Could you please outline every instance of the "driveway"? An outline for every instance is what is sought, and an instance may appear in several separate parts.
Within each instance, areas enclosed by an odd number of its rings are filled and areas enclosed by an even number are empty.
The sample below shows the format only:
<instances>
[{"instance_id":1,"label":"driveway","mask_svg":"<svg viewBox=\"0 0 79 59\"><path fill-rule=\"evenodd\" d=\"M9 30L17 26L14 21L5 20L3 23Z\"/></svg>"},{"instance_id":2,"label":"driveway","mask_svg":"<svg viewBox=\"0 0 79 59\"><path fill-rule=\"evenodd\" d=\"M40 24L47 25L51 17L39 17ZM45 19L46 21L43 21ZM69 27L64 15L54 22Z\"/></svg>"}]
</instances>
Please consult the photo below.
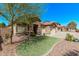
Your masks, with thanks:
<instances>
[{"instance_id":1,"label":"driveway","mask_svg":"<svg viewBox=\"0 0 79 59\"><path fill-rule=\"evenodd\" d=\"M65 38L67 33L68 33L72 35L77 38L79 38L79 33L75 32L55 32L55 34L51 35L58 38Z\"/></svg>"},{"instance_id":2,"label":"driveway","mask_svg":"<svg viewBox=\"0 0 79 59\"><path fill-rule=\"evenodd\" d=\"M74 55L79 56L79 42L71 42L64 40L62 40L62 41L58 43L48 55L49 56L76 56Z\"/></svg>"},{"instance_id":3,"label":"driveway","mask_svg":"<svg viewBox=\"0 0 79 59\"><path fill-rule=\"evenodd\" d=\"M69 33L73 35L74 37L79 38L79 33L73 32L56 32L58 33L54 33L56 34L52 36L57 37L63 40L60 40L62 41L57 44L56 45L48 55L49 56L79 56L79 42L72 42L64 40L65 37L67 33Z\"/></svg>"}]
</instances>

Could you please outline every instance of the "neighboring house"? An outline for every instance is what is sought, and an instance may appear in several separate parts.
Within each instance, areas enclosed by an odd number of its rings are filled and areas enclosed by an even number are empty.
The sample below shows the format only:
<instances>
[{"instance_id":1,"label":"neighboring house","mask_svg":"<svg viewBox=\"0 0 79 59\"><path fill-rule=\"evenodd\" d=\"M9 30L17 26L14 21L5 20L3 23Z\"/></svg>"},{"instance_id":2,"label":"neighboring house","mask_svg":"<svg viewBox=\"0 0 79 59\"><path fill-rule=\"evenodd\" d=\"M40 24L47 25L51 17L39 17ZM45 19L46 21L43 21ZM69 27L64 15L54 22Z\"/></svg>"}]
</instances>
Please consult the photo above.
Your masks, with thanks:
<instances>
[{"instance_id":1,"label":"neighboring house","mask_svg":"<svg viewBox=\"0 0 79 59\"><path fill-rule=\"evenodd\" d=\"M64 26L57 26L59 31L65 31L63 32L68 31L68 28Z\"/></svg>"},{"instance_id":2,"label":"neighboring house","mask_svg":"<svg viewBox=\"0 0 79 59\"><path fill-rule=\"evenodd\" d=\"M69 31L69 28L66 27L59 24L55 22L43 22L45 23L42 22L39 24L41 35L52 35L56 33L57 32L62 32L60 31L64 32Z\"/></svg>"},{"instance_id":3,"label":"neighboring house","mask_svg":"<svg viewBox=\"0 0 79 59\"><path fill-rule=\"evenodd\" d=\"M33 33L37 34L38 35L52 35L59 31L70 31L69 28L65 27L66 26L61 26L61 25L54 22L43 22L45 23L37 21L35 22L34 22L30 28L30 32ZM13 35L15 35L19 33L23 34L21 33L27 33L28 35L27 31L28 33L28 26L26 25L20 24L16 24L18 23L14 22L13 27L14 31L13 29ZM10 38L11 34L11 25L4 27L1 29L0 30L1 33L4 38L6 38L8 35ZM71 30L74 31L76 30Z\"/></svg>"},{"instance_id":4,"label":"neighboring house","mask_svg":"<svg viewBox=\"0 0 79 59\"><path fill-rule=\"evenodd\" d=\"M41 23L42 30L41 34L42 32L42 35L51 35L55 33L56 31L57 33L57 24L54 22L44 22L46 23Z\"/></svg>"},{"instance_id":5,"label":"neighboring house","mask_svg":"<svg viewBox=\"0 0 79 59\"><path fill-rule=\"evenodd\" d=\"M75 32L77 30L68 28L68 31L71 32Z\"/></svg>"}]
</instances>

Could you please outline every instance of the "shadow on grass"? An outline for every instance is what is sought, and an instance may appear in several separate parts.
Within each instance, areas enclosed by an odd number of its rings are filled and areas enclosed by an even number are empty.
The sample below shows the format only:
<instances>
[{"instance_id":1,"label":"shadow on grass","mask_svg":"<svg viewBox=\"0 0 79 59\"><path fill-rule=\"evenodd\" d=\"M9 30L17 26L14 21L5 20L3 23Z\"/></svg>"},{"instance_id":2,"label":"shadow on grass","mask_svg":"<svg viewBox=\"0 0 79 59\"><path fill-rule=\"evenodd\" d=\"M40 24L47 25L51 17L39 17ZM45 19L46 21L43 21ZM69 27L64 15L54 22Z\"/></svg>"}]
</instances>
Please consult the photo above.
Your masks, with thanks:
<instances>
[{"instance_id":1,"label":"shadow on grass","mask_svg":"<svg viewBox=\"0 0 79 59\"><path fill-rule=\"evenodd\" d=\"M79 51L77 50L72 50L74 51L69 51L62 56L79 56Z\"/></svg>"},{"instance_id":2,"label":"shadow on grass","mask_svg":"<svg viewBox=\"0 0 79 59\"><path fill-rule=\"evenodd\" d=\"M25 39L26 40L21 43L28 45L31 44L36 44L34 43L41 42L41 41L49 38L51 37L43 36L33 36L35 37L30 37L30 39L29 40Z\"/></svg>"},{"instance_id":3,"label":"shadow on grass","mask_svg":"<svg viewBox=\"0 0 79 59\"><path fill-rule=\"evenodd\" d=\"M31 38L32 40L32 41L36 42L49 38L45 36L36 36Z\"/></svg>"}]
</instances>

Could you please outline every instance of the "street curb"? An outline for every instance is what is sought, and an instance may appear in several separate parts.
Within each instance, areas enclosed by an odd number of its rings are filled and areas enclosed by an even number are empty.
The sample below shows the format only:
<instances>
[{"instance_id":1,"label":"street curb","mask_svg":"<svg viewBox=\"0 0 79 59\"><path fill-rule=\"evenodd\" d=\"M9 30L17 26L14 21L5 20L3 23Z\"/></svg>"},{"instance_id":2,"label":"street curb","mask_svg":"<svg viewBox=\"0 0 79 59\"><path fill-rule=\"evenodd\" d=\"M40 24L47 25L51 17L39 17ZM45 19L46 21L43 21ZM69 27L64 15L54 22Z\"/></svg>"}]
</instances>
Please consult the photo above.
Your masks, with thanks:
<instances>
[{"instance_id":1,"label":"street curb","mask_svg":"<svg viewBox=\"0 0 79 59\"><path fill-rule=\"evenodd\" d=\"M53 49L56 45L62 41L64 40L62 39L61 38L58 42L53 45L51 49L49 49L49 51L43 55L41 56L47 56Z\"/></svg>"}]
</instances>

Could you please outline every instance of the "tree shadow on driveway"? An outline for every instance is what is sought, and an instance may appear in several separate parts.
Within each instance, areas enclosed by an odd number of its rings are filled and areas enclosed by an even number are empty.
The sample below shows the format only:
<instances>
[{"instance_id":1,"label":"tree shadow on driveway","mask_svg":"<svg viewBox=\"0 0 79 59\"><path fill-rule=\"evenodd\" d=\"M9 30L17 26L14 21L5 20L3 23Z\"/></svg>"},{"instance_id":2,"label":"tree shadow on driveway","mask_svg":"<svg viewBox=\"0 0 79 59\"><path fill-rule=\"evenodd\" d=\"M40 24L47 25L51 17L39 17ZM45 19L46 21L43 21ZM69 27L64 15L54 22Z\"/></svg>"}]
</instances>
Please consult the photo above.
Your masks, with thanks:
<instances>
[{"instance_id":1,"label":"tree shadow on driveway","mask_svg":"<svg viewBox=\"0 0 79 59\"><path fill-rule=\"evenodd\" d=\"M77 50L72 50L74 51L69 51L62 55L65 56L79 56L79 51Z\"/></svg>"}]
</instances>

